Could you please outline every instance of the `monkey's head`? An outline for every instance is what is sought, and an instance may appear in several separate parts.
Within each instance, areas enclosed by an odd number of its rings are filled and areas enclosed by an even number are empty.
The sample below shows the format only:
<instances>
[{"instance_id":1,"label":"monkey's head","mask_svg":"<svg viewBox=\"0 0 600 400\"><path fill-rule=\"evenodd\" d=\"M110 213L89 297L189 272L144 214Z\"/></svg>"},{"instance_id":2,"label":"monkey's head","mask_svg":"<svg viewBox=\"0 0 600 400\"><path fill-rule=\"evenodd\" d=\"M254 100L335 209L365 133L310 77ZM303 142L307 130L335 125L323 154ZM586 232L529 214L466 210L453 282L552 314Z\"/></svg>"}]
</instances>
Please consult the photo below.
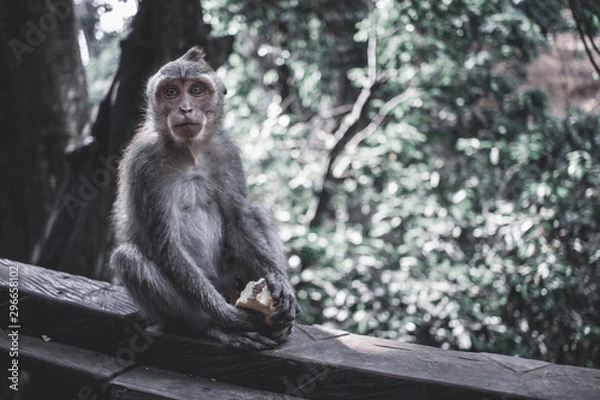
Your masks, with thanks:
<instances>
[{"instance_id":1,"label":"monkey's head","mask_svg":"<svg viewBox=\"0 0 600 400\"><path fill-rule=\"evenodd\" d=\"M165 135L178 142L187 142L197 138L202 139L220 129L223 118L223 98L226 93L226 89L217 74L205 61L203 51L197 47L193 47L181 57L164 65L148 82L146 89L147 110L148 118L160 134Z\"/></svg>"}]
</instances>

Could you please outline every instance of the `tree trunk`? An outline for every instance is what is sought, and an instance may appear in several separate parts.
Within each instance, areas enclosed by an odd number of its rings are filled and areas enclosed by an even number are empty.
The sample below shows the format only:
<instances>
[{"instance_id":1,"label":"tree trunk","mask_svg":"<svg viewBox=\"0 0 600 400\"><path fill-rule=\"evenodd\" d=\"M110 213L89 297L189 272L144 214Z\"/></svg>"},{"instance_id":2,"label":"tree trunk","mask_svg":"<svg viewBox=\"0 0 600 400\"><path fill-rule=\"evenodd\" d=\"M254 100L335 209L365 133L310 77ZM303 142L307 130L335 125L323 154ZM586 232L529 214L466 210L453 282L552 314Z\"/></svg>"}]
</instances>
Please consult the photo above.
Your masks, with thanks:
<instances>
[{"instance_id":1,"label":"tree trunk","mask_svg":"<svg viewBox=\"0 0 600 400\"><path fill-rule=\"evenodd\" d=\"M87 118L87 98L84 69L81 62L77 37L77 29L72 0L25 0L0 2L0 125L2 133L2 145L0 152L0 192L4 195L0 196L0 255L27 262L56 197L57 189L63 182L65 173L64 149L69 140L80 132Z\"/></svg>"},{"instance_id":2,"label":"tree trunk","mask_svg":"<svg viewBox=\"0 0 600 400\"><path fill-rule=\"evenodd\" d=\"M89 133L82 135L78 145L73 147L68 155L69 168L67 181L53 210L43 236L35 250L32 259L34 263L56 269L102 279L110 279L110 273L106 267L106 256L112 241L109 220L112 204L114 200L116 169L121 150L131 137L142 116L143 89L148 77L167 61L178 57L195 44L205 48L208 62L215 67L223 63L232 50L233 37L210 38L210 28L203 21L201 3L197 0L183 0L175 2L168 2L157 0L142 0L130 34L121 43L121 59L114 79L109 91L101 103Z\"/></svg>"}]
</instances>

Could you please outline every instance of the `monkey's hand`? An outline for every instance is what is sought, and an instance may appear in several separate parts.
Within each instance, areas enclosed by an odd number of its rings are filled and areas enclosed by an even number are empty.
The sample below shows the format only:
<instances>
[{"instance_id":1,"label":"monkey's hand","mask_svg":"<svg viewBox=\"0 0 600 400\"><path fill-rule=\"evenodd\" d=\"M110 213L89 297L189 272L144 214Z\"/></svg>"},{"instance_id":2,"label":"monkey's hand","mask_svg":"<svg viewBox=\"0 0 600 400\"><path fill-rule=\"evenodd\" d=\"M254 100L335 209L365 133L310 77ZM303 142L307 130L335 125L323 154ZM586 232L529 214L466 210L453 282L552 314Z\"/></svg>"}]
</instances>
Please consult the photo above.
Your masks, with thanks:
<instances>
[{"instance_id":1,"label":"monkey's hand","mask_svg":"<svg viewBox=\"0 0 600 400\"><path fill-rule=\"evenodd\" d=\"M254 310L235 307L228 304L227 308L232 310L234 314L234 322L231 326L239 330L257 330L261 329L264 323L264 315Z\"/></svg>"},{"instance_id":2,"label":"monkey's hand","mask_svg":"<svg viewBox=\"0 0 600 400\"><path fill-rule=\"evenodd\" d=\"M242 341L247 342L251 339L260 342L257 345L263 344L267 347L273 347L286 341L292 330L292 321L274 326L271 317L274 314L267 314L266 316L260 311L248 308L243 308L240 310L245 312L247 318L253 320L256 332L240 332L240 335L246 337ZM253 348L259 349L261 347L254 346Z\"/></svg>"},{"instance_id":3,"label":"monkey's hand","mask_svg":"<svg viewBox=\"0 0 600 400\"><path fill-rule=\"evenodd\" d=\"M295 319L296 313L296 299L292 288L287 277L283 273L277 272L266 274L265 278L271 291L273 299L275 300L276 304L279 304L278 308L270 315L271 327L276 331L288 325Z\"/></svg>"},{"instance_id":4,"label":"monkey's hand","mask_svg":"<svg viewBox=\"0 0 600 400\"><path fill-rule=\"evenodd\" d=\"M292 322L288 322L281 327L269 332L268 337L275 341L276 343L280 344L286 341L289 335L291 334L293 326Z\"/></svg>"}]
</instances>

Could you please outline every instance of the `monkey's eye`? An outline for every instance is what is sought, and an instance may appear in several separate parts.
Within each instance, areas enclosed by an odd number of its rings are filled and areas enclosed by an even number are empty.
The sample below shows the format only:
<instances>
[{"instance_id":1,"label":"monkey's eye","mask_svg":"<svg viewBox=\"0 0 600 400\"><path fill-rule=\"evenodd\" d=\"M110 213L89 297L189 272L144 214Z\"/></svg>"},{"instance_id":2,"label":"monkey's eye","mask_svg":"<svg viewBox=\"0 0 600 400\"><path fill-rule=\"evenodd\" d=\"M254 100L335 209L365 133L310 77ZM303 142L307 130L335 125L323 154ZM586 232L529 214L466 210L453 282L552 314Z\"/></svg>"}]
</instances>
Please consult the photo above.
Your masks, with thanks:
<instances>
[{"instance_id":1,"label":"monkey's eye","mask_svg":"<svg viewBox=\"0 0 600 400\"><path fill-rule=\"evenodd\" d=\"M204 93L204 89L202 86L198 85L192 85L189 90L188 92L192 95L195 96L199 96L203 94Z\"/></svg>"},{"instance_id":2,"label":"monkey's eye","mask_svg":"<svg viewBox=\"0 0 600 400\"><path fill-rule=\"evenodd\" d=\"M164 95L168 98L171 98L177 96L179 93L179 89L174 86L167 86L163 91Z\"/></svg>"}]
</instances>

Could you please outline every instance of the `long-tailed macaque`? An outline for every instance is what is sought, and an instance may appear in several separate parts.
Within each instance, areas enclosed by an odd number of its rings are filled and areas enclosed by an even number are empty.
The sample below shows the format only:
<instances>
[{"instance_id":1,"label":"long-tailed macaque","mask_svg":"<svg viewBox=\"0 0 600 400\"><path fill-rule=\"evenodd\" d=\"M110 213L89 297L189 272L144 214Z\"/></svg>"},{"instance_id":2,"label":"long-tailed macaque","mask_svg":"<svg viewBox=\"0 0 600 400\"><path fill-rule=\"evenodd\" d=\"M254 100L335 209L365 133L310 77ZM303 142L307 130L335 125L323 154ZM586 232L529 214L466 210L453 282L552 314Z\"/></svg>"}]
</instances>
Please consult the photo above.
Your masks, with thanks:
<instances>
[{"instance_id":1,"label":"long-tailed macaque","mask_svg":"<svg viewBox=\"0 0 600 400\"><path fill-rule=\"evenodd\" d=\"M256 349L270 348L284 341L290 333L296 310L296 300L285 271L281 244L268 214L262 207L249 203L246 197L246 180L238 147L223 127L223 105L226 89L218 76L204 60L204 53L198 48L192 48L180 58L166 64L148 81L146 92L147 107L145 120L125 151L119 169L118 194L112 213L117 245L111 257L111 263L137 304L158 327L173 323L187 325L195 332L209 335L229 346ZM270 326L263 322L264 316L255 311L238 308L232 305L231 294L251 280L265 278L274 298L281 304L270 318Z\"/></svg>"}]
</instances>

